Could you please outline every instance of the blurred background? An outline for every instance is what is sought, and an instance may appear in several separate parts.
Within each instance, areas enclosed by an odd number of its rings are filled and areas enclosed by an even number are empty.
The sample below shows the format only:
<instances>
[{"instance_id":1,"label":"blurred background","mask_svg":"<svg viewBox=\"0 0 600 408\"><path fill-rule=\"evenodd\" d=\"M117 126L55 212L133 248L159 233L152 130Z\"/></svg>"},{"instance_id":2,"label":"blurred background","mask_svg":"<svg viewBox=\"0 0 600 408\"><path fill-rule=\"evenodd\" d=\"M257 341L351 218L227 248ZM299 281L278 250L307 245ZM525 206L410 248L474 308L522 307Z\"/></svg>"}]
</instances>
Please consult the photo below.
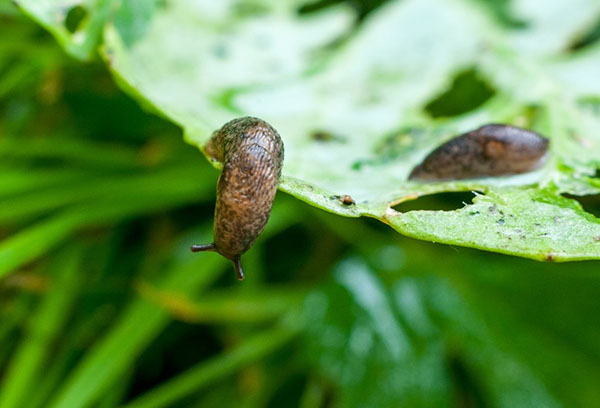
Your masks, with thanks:
<instances>
[{"instance_id":1,"label":"blurred background","mask_svg":"<svg viewBox=\"0 0 600 408\"><path fill-rule=\"evenodd\" d=\"M81 63L67 56L51 36L6 1L0 6L0 407L387 407L600 407L600 280L598 262L548 264L404 238L376 220L336 217L279 192L267 229L244 258L246 281L235 281L232 264L215 254L191 254L190 244L210 242L217 174L197 149L184 143L179 127L148 113L119 90L102 62ZM414 205L420 209L445 209L458 207L465 197L443 193ZM455 98L469 104L491 92L486 87L467 88ZM351 1L361 19L382 2L378 0ZM446 102L443 98L430 106L433 116ZM330 1L307 5L303 12L327 5ZM502 10L500 0L489 4Z\"/></svg>"}]
</instances>

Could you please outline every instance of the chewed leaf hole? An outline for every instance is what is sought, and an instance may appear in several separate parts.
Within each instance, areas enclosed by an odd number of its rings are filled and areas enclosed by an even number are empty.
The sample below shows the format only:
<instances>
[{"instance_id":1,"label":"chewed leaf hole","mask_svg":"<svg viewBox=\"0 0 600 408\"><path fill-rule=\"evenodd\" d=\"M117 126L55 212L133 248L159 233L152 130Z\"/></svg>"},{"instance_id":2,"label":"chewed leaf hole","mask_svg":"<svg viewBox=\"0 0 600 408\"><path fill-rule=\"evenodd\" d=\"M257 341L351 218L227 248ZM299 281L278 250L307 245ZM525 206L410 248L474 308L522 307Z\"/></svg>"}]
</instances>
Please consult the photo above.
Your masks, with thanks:
<instances>
[{"instance_id":1,"label":"chewed leaf hole","mask_svg":"<svg viewBox=\"0 0 600 408\"><path fill-rule=\"evenodd\" d=\"M592 26L589 30L585 32L578 38L567 48L572 51L576 51L588 47L593 44L600 40L600 18L596 24Z\"/></svg>"},{"instance_id":2,"label":"chewed leaf hole","mask_svg":"<svg viewBox=\"0 0 600 408\"><path fill-rule=\"evenodd\" d=\"M82 5L78 5L69 9L66 16L64 23L66 29L71 33L76 32L80 27L80 26L87 16L87 11Z\"/></svg>"},{"instance_id":3,"label":"chewed leaf hole","mask_svg":"<svg viewBox=\"0 0 600 408\"><path fill-rule=\"evenodd\" d=\"M513 11L514 7L512 7L511 0L494 0L492 1L480 1L480 3L488 9L498 22L507 27L513 29L524 29L530 26L528 22L517 17Z\"/></svg>"},{"instance_id":4,"label":"chewed leaf hole","mask_svg":"<svg viewBox=\"0 0 600 408\"><path fill-rule=\"evenodd\" d=\"M562 194L564 197L575 200L580 204L585 211L593 215L598 218L600 218L600 194L592 195L579 196L570 194Z\"/></svg>"},{"instance_id":5,"label":"chewed leaf hole","mask_svg":"<svg viewBox=\"0 0 600 408\"><path fill-rule=\"evenodd\" d=\"M425 195L413 200L403 202L392 207L395 211L404 213L406 212L422 210L431 211L452 211L463 208L464 206L472 204L474 196L484 194L480 192L469 191L465 192L448 192Z\"/></svg>"},{"instance_id":6,"label":"chewed leaf hole","mask_svg":"<svg viewBox=\"0 0 600 408\"><path fill-rule=\"evenodd\" d=\"M325 8L342 3L345 3L354 8L356 11L360 20L361 20L372 11L378 7L389 1L390 0L377 0L357 1L335 0L317 0L315 1L310 1L303 5L298 10L298 14L307 14L320 11Z\"/></svg>"},{"instance_id":7,"label":"chewed leaf hole","mask_svg":"<svg viewBox=\"0 0 600 408\"><path fill-rule=\"evenodd\" d=\"M473 67L456 75L449 89L430 102L425 106L425 110L433 117L446 117L459 115L470 111L480 106L494 95L495 91L478 73Z\"/></svg>"}]
</instances>

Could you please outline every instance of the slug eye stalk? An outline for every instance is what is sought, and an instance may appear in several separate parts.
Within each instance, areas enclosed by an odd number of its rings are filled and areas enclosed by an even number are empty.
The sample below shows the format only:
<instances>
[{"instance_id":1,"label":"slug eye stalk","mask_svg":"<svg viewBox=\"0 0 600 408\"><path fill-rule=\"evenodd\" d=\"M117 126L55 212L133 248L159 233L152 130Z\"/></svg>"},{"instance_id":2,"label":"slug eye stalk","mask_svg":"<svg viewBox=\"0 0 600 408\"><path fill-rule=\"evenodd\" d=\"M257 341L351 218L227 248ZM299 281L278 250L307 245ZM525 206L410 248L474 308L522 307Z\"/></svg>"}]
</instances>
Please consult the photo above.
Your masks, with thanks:
<instances>
[{"instance_id":1,"label":"slug eye stalk","mask_svg":"<svg viewBox=\"0 0 600 408\"><path fill-rule=\"evenodd\" d=\"M192 252L218 252L214 243L209 244L199 245L192 245L190 248ZM244 280L245 276L242 267L241 260L241 256L232 260L236 272L236 276L238 280Z\"/></svg>"}]
</instances>

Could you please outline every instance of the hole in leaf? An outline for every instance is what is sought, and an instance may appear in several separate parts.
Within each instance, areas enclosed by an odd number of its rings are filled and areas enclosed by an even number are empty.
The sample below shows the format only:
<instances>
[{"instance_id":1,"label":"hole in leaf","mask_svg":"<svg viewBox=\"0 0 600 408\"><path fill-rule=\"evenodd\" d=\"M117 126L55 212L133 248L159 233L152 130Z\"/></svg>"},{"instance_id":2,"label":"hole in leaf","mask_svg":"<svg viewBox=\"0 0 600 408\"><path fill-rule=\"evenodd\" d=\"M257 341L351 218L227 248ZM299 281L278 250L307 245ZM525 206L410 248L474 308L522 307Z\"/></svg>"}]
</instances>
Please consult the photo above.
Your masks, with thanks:
<instances>
[{"instance_id":1,"label":"hole in leaf","mask_svg":"<svg viewBox=\"0 0 600 408\"><path fill-rule=\"evenodd\" d=\"M519 19L512 15L511 10L511 0L478 0L486 7L490 10L492 15L502 24L508 27L515 29L522 29L528 26L527 22Z\"/></svg>"},{"instance_id":2,"label":"hole in leaf","mask_svg":"<svg viewBox=\"0 0 600 408\"><path fill-rule=\"evenodd\" d=\"M482 192L464 191L462 192L447 192L425 195L413 200L403 202L392 207L395 211L403 213L417 210L436 211L453 211L464 207L473 203L473 198Z\"/></svg>"},{"instance_id":3,"label":"hole in leaf","mask_svg":"<svg viewBox=\"0 0 600 408\"><path fill-rule=\"evenodd\" d=\"M593 215L598 218L600 218L600 194L592 195L579 196L570 194L562 194L562 196L571 199L576 200L582 207L585 211ZM596 176L599 176L600 170L596 172Z\"/></svg>"},{"instance_id":4,"label":"hole in leaf","mask_svg":"<svg viewBox=\"0 0 600 408\"><path fill-rule=\"evenodd\" d=\"M446 117L459 115L470 111L480 106L494 95L495 91L478 73L474 68L472 68L461 72L456 75L449 89L430 102L425 106L425 110L433 117Z\"/></svg>"},{"instance_id":5,"label":"hole in leaf","mask_svg":"<svg viewBox=\"0 0 600 408\"><path fill-rule=\"evenodd\" d=\"M589 46L596 42L600 39L600 17L598 22L594 25L586 32L573 42L568 48L568 49L572 51L576 51Z\"/></svg>"},{"instance_id":6,"label":"hole in leaf","mask_svg":"<svg viewBox=\"0 0 600 408\"><path fill-rule=\"evenodd\" d=\"M355 9L358 15L359 21L363 19L371 12L388 1L390 0L318 0L302 5L298 10L298 14L307 14L312 13L336 4L345 3Z\"/></svg>"},{"instance_id":7,"label":"hole in leaf","mask_svg":"<svg viewBox=\"0 0 600 408\"><path fill-rule=\"evenodd\" d=\"M85 8L81 5L77 5L69 9L66 16L64 23L66 29L71 33L73 33L77 31L83 21L87 16L87 12Z\"/></svg>"}]
</instances>

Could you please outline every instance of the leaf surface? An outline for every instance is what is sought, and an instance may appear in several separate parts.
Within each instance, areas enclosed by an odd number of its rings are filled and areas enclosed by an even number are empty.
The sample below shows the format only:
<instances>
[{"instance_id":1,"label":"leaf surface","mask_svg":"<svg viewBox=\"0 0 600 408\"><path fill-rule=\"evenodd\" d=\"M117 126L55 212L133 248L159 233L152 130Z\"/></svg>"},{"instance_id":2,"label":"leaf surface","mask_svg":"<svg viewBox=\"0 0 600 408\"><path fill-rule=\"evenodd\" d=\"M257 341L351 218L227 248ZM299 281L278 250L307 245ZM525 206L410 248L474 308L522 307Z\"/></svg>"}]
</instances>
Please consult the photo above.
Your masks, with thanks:
<instances>
[{"instance_id":1,"label":"leaf surface","mask_svg":"<svg viewBox=\"0 0 600 408\"><path fill-rule=\"evenodd\" d=\"M465 0L408 0L387 2L359 23L352 9L339 5L300 15L301 1L268 1L170 2L149 0L112 3L113 14L105 21L102 51L118 82L139 101L183 127L187 141L202 149L213 131L232 118L247 115L261 117L273 125L284 138L286 152L281 189L313 205L342 216L372 216L413 237L533 258L559 261L600 258L599 221L575 201L560 194L589 195L600 194L600 75L596 75L600 56L600 43L592 43L574 52L572 48L598 22L600 3L593 0L555 0L542 8L533 0L513 0L501 13L484 2ZM535 130L550 138L550 152L543 168L531 173L515 176L429 183L408 181L409 172L433 149L452 137L487 123L507 123ZM434 193L477 190L479 197L457 210L397 212L395 205ZM50 0L37 7L33 1L21 0L21 4L54 30L59 28L47 18L62 2ZM508 216L502 223L488 208L492 207ZM356 204L344 204L338 197L349 194ZM94 30L82 33L91 44ZM98 2L92 15L104 10Z\"/></svg>"}]
</instances>

